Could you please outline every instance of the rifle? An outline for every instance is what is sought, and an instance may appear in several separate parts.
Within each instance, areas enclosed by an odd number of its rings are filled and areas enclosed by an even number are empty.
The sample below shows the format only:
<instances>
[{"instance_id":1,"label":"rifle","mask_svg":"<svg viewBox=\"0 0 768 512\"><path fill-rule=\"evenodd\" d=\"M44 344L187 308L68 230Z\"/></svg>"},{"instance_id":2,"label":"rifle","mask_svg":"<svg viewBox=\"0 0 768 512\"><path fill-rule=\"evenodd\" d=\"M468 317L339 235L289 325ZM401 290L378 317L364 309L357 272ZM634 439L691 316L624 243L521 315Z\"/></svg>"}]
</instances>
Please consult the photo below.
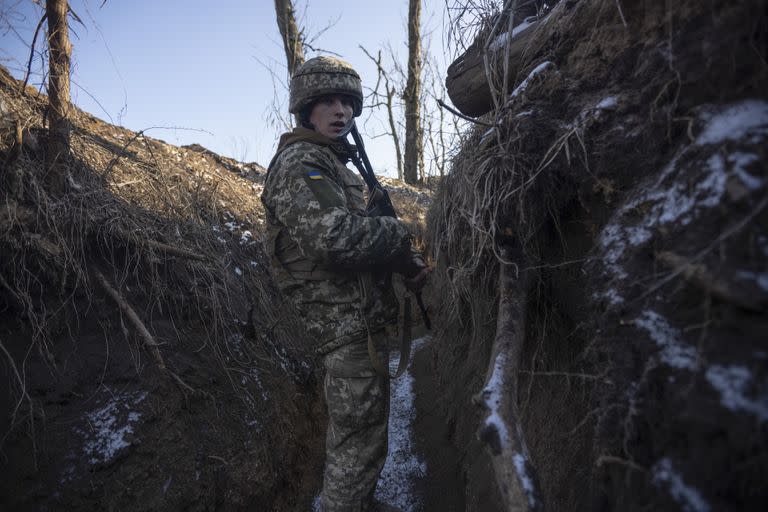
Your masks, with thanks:
<instances>
[{"instance_id":1,"label":"rifle","mask_svg":"<svg viewBox=\"0 0 768 512\"><path fill-rule=\"evenodd\" d=\"M383 187L374 174L371 164L367 155L363 141L357 129L356 125L353 121L352 127L350 132L353 138L357 151L357 155L353 156L352 160L368 188L369 196L366 212L367 216L384 216L398 218L390 198L387 190ZM414 293L416 300L421 312L425 327L431 331L431 322L420 291Z\"/></svg>"}]
</instances>

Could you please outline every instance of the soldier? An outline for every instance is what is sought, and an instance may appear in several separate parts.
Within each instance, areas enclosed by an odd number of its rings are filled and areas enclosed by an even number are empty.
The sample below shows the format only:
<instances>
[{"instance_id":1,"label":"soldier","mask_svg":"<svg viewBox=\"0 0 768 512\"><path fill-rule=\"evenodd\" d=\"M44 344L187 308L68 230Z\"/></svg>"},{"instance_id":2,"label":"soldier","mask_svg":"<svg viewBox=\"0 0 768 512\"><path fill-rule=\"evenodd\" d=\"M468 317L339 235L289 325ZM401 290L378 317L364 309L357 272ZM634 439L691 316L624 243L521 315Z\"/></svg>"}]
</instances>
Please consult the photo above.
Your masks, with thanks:
<instances>
[{"instance_id":1,"label":"soldier","mask_svg":"<svg viewBox=\"0 0 768 512\"><path fill-rule=\"evenodd\" d=\"M267 214L266 249L281 291L295 303L314 349L322 357L325 369L324 388L329 413L324 478L321 502L323 512L356 512L372 510L397 510L374 501L373 493L387 454L387 428L389 409L389 377L376 372L368 348L386 346L384 339L397 318L397 302L389 281L375 278L382 273L395 272L403 275L409 288L417 290L423 286L429 270L420 255L411 248L411 237L404 224L392 217L366 217L363 184L359 177L345 166L356 149L344 139L362 108L361 78L348 63L332 57L316 57L305 62L292 77L290 91L290 112L299 116L300 126L281 136L277 152L270 164L262 198Z\"/></svg>"}]
</instances>

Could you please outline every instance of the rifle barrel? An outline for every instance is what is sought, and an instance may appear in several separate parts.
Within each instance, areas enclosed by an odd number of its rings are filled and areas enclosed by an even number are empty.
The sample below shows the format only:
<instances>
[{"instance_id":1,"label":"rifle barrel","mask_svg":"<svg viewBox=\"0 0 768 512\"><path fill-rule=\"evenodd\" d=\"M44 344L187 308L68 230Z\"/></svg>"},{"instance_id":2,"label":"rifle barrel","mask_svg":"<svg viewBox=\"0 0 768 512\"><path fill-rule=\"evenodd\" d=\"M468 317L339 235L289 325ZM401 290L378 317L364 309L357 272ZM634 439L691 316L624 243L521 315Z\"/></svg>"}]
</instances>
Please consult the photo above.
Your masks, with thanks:
<instances>
[{"instance_id":1,"label":"rifle barrel","mask_svg":"<svg viewBox=\"0 0 768 512\"><path fill-rule=\"evenodd\" d=\"M371 191L378 186L381 186L376 177L373 171L372 166L365 150L364 143L355 123L352 127L351 132L353 139L358 150L358 155L359 155L365 170L363 177L370 191Z\"/></svg>"}]
</instances>

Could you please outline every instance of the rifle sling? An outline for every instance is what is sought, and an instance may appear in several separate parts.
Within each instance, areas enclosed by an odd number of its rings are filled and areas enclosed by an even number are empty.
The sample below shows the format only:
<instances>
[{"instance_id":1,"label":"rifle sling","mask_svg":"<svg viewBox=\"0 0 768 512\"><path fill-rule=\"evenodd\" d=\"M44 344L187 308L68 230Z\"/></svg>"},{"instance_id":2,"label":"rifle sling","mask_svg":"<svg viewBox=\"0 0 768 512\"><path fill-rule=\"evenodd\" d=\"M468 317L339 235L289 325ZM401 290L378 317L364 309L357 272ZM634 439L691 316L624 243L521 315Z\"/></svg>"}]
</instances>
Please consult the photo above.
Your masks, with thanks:
<instances>
[{"instance_id":1,"label":"rifle sling","mask_svg":"<svg viewBox=\"0 0 768 512\"><path fill-rule=\"evenodd\" d=\"M397 372L390 376L388 364L384 364L376 347L368 328L368 352L373 366L377 373L382 377L393 379L400 377L405 371L408 365L411 351L412 338L411 325L411 306L410 297L406 296L402 302L402 322L401 326L400 355Z\"/></svg>"}]
</instances>

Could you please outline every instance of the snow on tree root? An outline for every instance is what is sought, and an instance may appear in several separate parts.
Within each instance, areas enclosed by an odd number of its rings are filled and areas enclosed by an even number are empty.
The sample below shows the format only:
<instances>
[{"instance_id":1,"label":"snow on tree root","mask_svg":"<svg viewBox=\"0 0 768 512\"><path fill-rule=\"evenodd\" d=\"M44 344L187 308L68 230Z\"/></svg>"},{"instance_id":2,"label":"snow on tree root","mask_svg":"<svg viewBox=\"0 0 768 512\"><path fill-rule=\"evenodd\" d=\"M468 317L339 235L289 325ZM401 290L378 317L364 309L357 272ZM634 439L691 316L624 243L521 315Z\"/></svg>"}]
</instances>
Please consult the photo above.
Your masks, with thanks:
<instances>
[{"instance_id":1,"label":"snow on tree root","mask_svg":"<svg viewBox=\"0 0 768 512\"><path fill-rule=\"evenodd\" d=\"M513 275L510 265L500 264L499 281L499 301L496 332L484 387L474 398L475 403L482 406L488 411L484 423L479 429L478 436L487 446L505 511L533 511L542 510L544 506L537 483L537 477L530 458L521 425L517 403L517 378L522 350L522 340L525 330L525 316L529 277L527 273L521 273L518 280ZM510 249L501 248L503 261L514 261Z\"/></svg>"}]
</instances>

